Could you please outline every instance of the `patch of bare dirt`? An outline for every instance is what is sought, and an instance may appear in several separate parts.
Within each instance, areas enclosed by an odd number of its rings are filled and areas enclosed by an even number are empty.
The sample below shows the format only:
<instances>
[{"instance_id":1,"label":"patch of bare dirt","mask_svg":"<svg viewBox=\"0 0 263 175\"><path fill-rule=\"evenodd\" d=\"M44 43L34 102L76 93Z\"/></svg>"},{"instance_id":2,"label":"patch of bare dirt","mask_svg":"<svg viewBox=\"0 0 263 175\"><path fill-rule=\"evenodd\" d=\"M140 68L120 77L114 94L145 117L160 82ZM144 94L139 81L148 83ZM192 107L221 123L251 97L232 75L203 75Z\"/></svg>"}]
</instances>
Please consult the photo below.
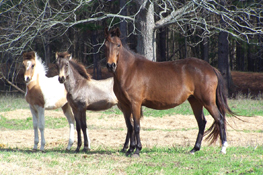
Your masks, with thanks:
<instances>
[{"instance_id":1,"label":"patch of bare dirt","mask_svg":"<svg viewBox=\"0 0 263 175\"><path fill-rule=\"evenodd\" d=\"M198 127L195 119L193 115L186 116L184 115L175 115L173 116L166 116L162 118L150 117L144 117L141 121L141 139L143 147L164 146L172 147L175 146L193 146L195 142L198 131ZM122 115L108 115L97 112L87 112L87 122L92 149L96 149L97 147L101 147L107 149L107 147L117 148L121 149L126 135L126 126ZM255 117L239 117L242 121L233 117L227 118L228 124L227 134L229 146L253 146L262 145L263 141L263 116L257 116ZM5 147L22 148L32 148L34 141L33 129L31 130L9 130L1 131L0 138L0 144ZM69 135L69 128L68 126L58 129L50 129L46 125L45 134L46 144L45 149L51 149L63 144L66 149ZM30 110L16 110L14 111L0 113L2 115L9 119L19 118L24 119L31 117ZM61 111L46 111L46 116L57 117L64 117ZM212 116L207 116L207 123L206 128L210 127L213 121ZM72 149L76 148L77 135L75 130L75 142ZM205 139L201 145L210 145ZM218 140L216 146L220 145Z\"/></svg>"}]
</instances>

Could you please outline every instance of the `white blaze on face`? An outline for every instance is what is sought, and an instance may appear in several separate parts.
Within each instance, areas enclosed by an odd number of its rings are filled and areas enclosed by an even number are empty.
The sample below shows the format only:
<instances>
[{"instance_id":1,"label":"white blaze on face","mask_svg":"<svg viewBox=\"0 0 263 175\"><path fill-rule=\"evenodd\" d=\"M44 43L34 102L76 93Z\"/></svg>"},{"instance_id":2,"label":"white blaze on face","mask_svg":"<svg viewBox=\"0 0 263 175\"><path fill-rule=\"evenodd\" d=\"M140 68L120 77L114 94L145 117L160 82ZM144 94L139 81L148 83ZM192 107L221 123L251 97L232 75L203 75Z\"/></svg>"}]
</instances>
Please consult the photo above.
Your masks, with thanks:
<instances>
[{"instance_id":1,"label":"white blaze on face","mask_svg":"<svg viewBox=\"0 0 263 175\"><path fill-rule=\"evenodd\" d=\"M31 67L32 63L31 61L27 61L26 64L26 72L24 76L25 81L27 82L29 78L30 80L31 78L30 74L27 73L27 70L28 72Z\"/></svg>"},{"instance_id":2,"label":"white blaze on face","mask_svg":"<svg viewBox=\"0 0 263 175\"><path fill-rule=\"evenodd\" d=\"M31 61L27 61L26 71L27 70L28 71L31 66L32 62Z\"/></svg>"}]
</instances>

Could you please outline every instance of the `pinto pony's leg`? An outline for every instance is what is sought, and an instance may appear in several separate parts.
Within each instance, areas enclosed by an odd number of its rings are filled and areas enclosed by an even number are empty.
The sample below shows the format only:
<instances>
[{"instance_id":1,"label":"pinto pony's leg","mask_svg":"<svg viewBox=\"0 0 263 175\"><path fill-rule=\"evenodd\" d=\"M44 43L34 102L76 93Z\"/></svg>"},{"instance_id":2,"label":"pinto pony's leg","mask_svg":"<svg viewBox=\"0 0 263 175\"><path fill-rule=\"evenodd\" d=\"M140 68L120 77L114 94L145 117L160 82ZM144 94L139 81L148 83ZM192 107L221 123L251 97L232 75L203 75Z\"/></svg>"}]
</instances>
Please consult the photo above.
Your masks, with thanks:
<instances>
[{"instance_id":1,"label":"pinto pony's leg","mask_svg":"<svg viewBox=\"0 0 263 175\"><path fill-rule=\"evenodd\" d=\"M67 102L67 104L65 104L62 108L63 111L65 116L66 116L68 121L70 130L69 134L69 138L68 145L66 149L66 150L70 150L74 142L74 117L70 106Z\"/></svg>"},{"instance_id":2,"label":"pinto pony's leg","mask_svg":"<svg viewBox=\"0 0 263 175\"><path fill-rule=\"evenodd\" d=\"M41 143L40 150L43 151L44 151L45 141L44 133L45 125L45 117L44 115L45 109L39 106L37 106L38 119L37 123L39 131L40 131L41 137Z\"/></svg>"},{"instance_id":3,"label":"pinto pony's leg","mask_svg":"<svg viewBox=\"0 0 263 175\"><path fill-rule=\"evenodd\" d=\"M191 106L196 119L198 124L199 130L196 141L194 148L189 152L193 154L195 153L195 152L200 150L201 146L201 144L204 134L205 127L207 122L203 113L203 106L199 101L194 98L196 97L190 97L188 100Z\"/></svg>"},{"instance_id":4,"label":"pinto pony's leg","mask_svg":"<svg viewBox=\"0 0 263 175\"><path fill-rule=\"evenodd\" d=\"M38 111L32 107L30 104L30 108L32 116L33 121L34 137L34 145L33 150L37 150L38 145L39 141L38 130Z\"/></svg>"}]
</instances>

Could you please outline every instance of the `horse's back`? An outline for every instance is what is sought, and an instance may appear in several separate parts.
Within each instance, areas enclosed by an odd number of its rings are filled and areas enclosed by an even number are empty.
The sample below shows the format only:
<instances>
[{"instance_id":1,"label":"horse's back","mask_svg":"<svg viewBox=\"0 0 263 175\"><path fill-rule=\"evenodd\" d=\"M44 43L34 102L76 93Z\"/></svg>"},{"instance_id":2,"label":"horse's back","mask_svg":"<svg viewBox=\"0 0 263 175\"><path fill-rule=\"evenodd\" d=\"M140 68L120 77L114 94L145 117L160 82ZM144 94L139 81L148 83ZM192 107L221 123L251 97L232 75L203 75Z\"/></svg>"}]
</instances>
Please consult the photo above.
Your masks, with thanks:
<instances>
[{"instance_id":1,"label":"horse's back","mask_svg":"<svg viewBox=\"0 0 263 175\"><path fill-rule=\"evenodd\" d=\"M133 93L127 93L136 96L130 98L139 98L138 95L139 93L143 98L142 104L148 107L159 109L165 109L173 107L179 105L189 98L192 95L203 100L206 91L215 92L217 85L217 78L212 66L211 66L206 62L202 60L195 58L189 58L180 60L168 62L153 62L145 60L140 59L141 63L135 63L138 69L134 71L136 75L131 75L132 79L130 83L134 83L136 88L140 87L140 91L137 90L137 94Z\"/></svg>"}]
</instances>

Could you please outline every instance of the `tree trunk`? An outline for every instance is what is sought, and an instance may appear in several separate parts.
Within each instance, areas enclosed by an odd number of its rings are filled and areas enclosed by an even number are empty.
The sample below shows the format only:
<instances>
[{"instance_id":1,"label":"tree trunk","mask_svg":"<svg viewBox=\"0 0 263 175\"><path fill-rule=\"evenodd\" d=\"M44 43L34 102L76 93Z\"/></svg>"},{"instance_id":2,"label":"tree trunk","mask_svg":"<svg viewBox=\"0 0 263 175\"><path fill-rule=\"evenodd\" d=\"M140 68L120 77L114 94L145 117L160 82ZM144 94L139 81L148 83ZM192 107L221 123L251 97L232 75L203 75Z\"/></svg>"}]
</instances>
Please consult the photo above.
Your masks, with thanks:
<instances>
[{"instance_id":1,"label":"tree trunk","mask_svg":"<svg viewBox=\"0 0 263 175\"><path fill-rule=\"evenodd\" d=\"M246 45L248 46L247 55L248 70L248 71L253 72L254 70L254 59L252 58L251 51L251 45L250 44Z\"/></svg>"},{"instance_id":2,"label":"tree trunk","mask_svg":"<svg viewBox=\"0 0 263 175\"><path fill-rule=\"evenodd\" d=\"M203 45L202 49L203 47L202 52L202 56L203 60L204 60L209 63L209 39L206 37L205 37L202 43L203 43L202 47Z\"/></svg>"},{"instance_id":3,"label":"tree trunk","mask_svg":"<svg viewBox=\"0 0 263 175\"><path fill-rule=\"evenodd\" d=\"M158 52L157 57L157 61L162 62L162 61L166 61L167 60L166 57L166 34L167 36L166 28L160 28L160 31L158 35L157 34L158 38L158 43L157 41L158 45L157 43L158 47L157 48Z\"/></svg>"},{"instance_id":4,"label":"tree trunk","mask_svg":"<svg viewBox=\"0 0 263 175\"><path fill-rule=\"evenodd\" d=\"M136 0L138 10L141 6L141 10L138 16L137 23L140 33L138 36L137 41L138 39L137 46L137 52L143 55L148 59L151 60L156 61L156 40L155 42L156 33L154 29L155 24L154 17L154 3L150 1L138 0Z\"/></svg>"},{"instance_id":5,"label":"tree trunk","mask_svg":"<svg viewBox=\"0 0 263 175\"><path fill-rule=\"evenodd\" d=\"M127 23L126 21L122 21L120 24L121 38L122 43L125 45L126 45L127 28ZM127 9L125 5L126 4L126 0L120 0L120 7L122 10L120 14L120 15L127 16Z\"/></svg>"},{"instance_id":6,"label":"tree trunk","mask_svg":"<svg viewBox=\"0 0 263 175\"><path fill-rule=\"evenodd\" d=\"M97 53L99 48L98 42L97 40L98 36L97 31L92 31L91 37L91 41L93 46L93 65L94 63L93 70L93 78L98 80L101 79L101 68L99 64L99 54Z\"/></svg>"},{"instance_id":7,"label":"tree trunk","mask_svg":"<svg viewBox=\"0 0 263 175\"><path fill-rule=\"evenodd\" d=\"M236 58L237 66L237 70L242 71L244 71L244 48L241 43L237 41L236 44Z\"/></svg>"},{"instance_id":8,"label":"tree trunk","mask_svg":"<svg viewBox=\"0 0 263 175\"><path fill-rule=\"evenodd\" d=\"M218 42L218 67L225 81L226 85L226 91L228 91L224 93L228 94L228 96L232 95L233 91L233 83L229 65L228 50L229 45L228 40L228 33L226 32L221 31L220 33L219 31ZM226 25L225 22L224 22L221 17L220 23L223 29ZM221 0L220 3L223 7L226 3L226 1L225 0Z\"/></svg>"}]
</instances>

